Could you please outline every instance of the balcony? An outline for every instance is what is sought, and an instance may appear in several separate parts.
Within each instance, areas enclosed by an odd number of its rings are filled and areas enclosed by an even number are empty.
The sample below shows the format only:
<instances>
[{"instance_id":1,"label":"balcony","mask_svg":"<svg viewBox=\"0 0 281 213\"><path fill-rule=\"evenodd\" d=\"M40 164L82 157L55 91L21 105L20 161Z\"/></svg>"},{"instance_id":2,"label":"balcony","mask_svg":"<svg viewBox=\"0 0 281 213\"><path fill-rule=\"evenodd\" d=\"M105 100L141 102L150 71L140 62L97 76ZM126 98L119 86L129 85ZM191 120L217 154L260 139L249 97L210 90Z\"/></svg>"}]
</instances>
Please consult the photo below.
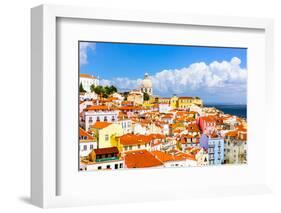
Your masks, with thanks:
<instances>
[{"instance_id":1,"label":"balcony","mask_svg":"<svg viewBox=\"0 0 281 213\"><path fill-rule=\"evenodd\" d=\"M106 157L108 158L104 158L96 159L96 162L103 162L110 161L119 160L119 157Z\"/></svg>"}]
</instances>

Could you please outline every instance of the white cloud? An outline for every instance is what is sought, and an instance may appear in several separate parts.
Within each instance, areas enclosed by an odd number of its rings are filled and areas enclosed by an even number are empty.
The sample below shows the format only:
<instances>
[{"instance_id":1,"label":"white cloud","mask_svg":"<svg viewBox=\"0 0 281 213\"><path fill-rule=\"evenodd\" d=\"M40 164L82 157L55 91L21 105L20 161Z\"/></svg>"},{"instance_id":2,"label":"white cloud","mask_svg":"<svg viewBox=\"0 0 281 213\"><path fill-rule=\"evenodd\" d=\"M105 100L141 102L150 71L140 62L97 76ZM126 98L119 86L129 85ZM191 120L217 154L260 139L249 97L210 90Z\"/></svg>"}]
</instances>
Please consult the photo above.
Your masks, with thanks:
<instances>
[{"instance_id":1,"label":"white cloud","mask_svg":"<svg viewBox=\"0 0 281 213\"><path fill-rule=\"evenodd\" d=\"M88 56L88 50L90 50L95 51L96 45L95 43L91 42L80 42L80 64L83 65L88 63L88 59L87 54Z\"/></svg>"},{"instance_id":2,"label":"white cloud","mask_svg":"<svg viewBox=\"0 0 281 213\"><path fill-rule=\"evenodd\" d=\"M214 61L209 64L203 62L190 64L192 65L178 69L163 70L149 77L153 83L154 93L160 95L183 94L187 95L191 94L212 93L212 94L226 92L236 92L244 93L246 92L247 70L240 67L241 61L238 57L234 57L229 61L221 61L223 62ZM121 89L134 89L138 87L142 79L132 79L119 77L111 80L102 80L102 84L114 85Z\"/></svg>"}]
</instances>

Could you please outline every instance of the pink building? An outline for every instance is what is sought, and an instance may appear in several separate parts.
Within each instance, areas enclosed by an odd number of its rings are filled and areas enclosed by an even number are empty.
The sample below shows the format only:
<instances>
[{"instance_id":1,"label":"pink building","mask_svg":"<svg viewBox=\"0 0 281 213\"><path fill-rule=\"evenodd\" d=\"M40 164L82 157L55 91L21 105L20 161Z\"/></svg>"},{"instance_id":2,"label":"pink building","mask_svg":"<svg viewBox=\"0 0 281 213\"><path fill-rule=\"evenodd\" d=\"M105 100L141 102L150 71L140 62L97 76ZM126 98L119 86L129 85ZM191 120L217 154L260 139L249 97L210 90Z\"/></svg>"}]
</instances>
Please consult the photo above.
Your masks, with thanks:
<instances>
[{"instance_id":1,"label":"pink building","mask_svg":"<svg viewBox=\"0 0 281 213\"><path fill-rule=\"evenodd\" d=\"M198 122L198 124L202 133L205 134L210 134L215 130L216 124L216 119L212 116L206 116L204 117L199 117Z\"/></svg>"}]
</instances>

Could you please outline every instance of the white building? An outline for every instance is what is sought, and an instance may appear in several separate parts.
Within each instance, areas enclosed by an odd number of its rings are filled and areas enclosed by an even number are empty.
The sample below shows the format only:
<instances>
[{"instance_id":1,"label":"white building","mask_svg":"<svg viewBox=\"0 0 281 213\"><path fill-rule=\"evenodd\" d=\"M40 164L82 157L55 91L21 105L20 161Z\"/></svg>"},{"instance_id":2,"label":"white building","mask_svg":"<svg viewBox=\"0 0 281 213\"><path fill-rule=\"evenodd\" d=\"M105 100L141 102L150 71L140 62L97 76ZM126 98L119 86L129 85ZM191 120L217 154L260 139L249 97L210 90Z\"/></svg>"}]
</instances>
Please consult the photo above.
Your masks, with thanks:
<instances>
[{"instance_id":1,"label":"white building","mask_svg":"<svg viewBox=\"0 0 281 213\"><path fill-rule=\"evenodd\" d=\"M140 88L142 93L146 93L150 95L151 96L153 96L153 87L152 82L149 78L148 73L145 73L144 78L141 83Z\"/></svg>"},{"instance_id":2,"label":"white building","mask_svg":"<svg viewBox=\"0 0 281 213\"><path fill-rule=\"evenodd\" d=\"M124 101L124 97L120 94L116 92L117 93L114 93L113 92L112 97L116 98L121 101Z\"/></svg>"},{"instance_id":3,"label":"white building","mask_svg":"<svg viewBox=\"0 0 281 213\"><path fill-rule=\"evenodd\" d=\"M93 85L98 86L99 84L99 79L97 77L86 74L80 74L80 85L81 83L85 91L86 90L87 92L91 92L91 88L90 90L91 85Z\"/></svg>"},{"instance_id":4,"label":"white building","mask_svg":"<svg viewBox=\"0 0 281 213\"><path fill-rule=\"evenodd\" d=\"M118 110L110 108L111 107L105 106L99 106L94 105L87 108L82 112L82 116L83 120L81 123L84 123L85 129L86 130L88 130L91 126L92 125L98 121L105 122L113 122L113 123L118 121Z\"/></svg>"},{"instance_id":5,"label":"white building","mask_svg":"<svg viewBox=\"0 0 281 213\"><path fill-rule=\"evenodd\" d=\"M83 110L87 108L88 107L93 105L93 102L91 101L80 101L79 107L79 111L80 113L84 111Z\"/></svg>"},{"instance_id":6,"label":"white building","mask_svg":"<svg viewBox=\"0 0 281 213\"><path fill-rule=\"evenodd\" d=\"M96 138L95 138L91 135L81 128L79 130L79 143L80 141L79 147L79 151L80 157L85 157L89 155L90 154L92 150L97 148L97 143Z\"/></svg>"},{"instance_id":7,"label":"white building","mask_svg":"<svg viewBox=\"0 0 281 213\"><path fill-rule=\"evenodd\" d=\"M147 134L147 130L146 125L144 125L140 123L133 123L133 127L132 129L134 133L134 134L138 134L145 135Z\"/></svg>"},{"instance_id":8,"label":"white building","mask_svg":"<svg viewBox=\"0 0 281 213\"><path fill-rule=\"evenodd\" d=\"M246 140L241 140L238 136L238 132L236 131L229 131L229 132L225 134L224 154L224 163L229 164L241 164L246 163L246 152L247 147Z\"/></svg>"},{"instance_id":9,"label":"white building","mask_svg":"<svg viewBox=\"0 0 281 213\"><path fill-rule=\"evenodd\" d=\"M80 95L80 101L89 100L96 100L98 99L98 95L94 92L80 92L79 97Z\"/></svg>"},{"instance_id":10,"label":"white building","mask_svg":"<svg viewBox=\"0 0 281 213\"><path fill-rule=\"evenodd\" d=\"M132 123L131 119L125 118L119 118L117 122L117 123L121 125L123 131L123 135L124 134L132 133L133 129L132 131Z\"/></svg>"},{"instance_id":11,"label":"white building","mask_svg":"<svg viewBox=\"0 0 281 213\"><path fill-rule=\"evenodd\" d=\"M103 162L93 162L85 163L81 162L80 165L80 170L90 171L97 170L114 170L123 169L124 167L124 160L118 159L115 160Z\"/></svg>"},{"instance_id":12,"label":"white building","mask_svg":"<svg viewBox=\"0 0 281 213\"><path fill-rule=\"evenodd\" d=\"M170 109L171 109L169 104L165 104L161 103L159 105L159 113L168 113Z\"/></svg>"}]
</instances>

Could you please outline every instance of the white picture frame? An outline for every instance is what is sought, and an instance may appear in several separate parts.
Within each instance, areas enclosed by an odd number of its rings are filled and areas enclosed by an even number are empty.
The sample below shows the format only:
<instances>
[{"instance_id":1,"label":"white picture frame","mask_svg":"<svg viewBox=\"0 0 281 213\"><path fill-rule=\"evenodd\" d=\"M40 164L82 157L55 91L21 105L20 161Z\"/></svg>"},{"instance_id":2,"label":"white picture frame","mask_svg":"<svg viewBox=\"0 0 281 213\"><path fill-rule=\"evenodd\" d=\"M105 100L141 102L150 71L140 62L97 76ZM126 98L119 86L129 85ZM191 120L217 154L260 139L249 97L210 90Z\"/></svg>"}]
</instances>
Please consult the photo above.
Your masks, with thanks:
<instances>
[{"instance_id":1,"label":"white picture frame","mask_svg":"<svg viewBox=\"0 0 281 213\"><path fill-rule=\"evenodd\" d=\"M198 26L204 28L224 28L227 30L235 29L237 30L250 29L262 31L264 36L264 68L261 68L264 79L265 86L259 89L264 95L264 106L271 110L274 103L273 97L270 91L274 90L272 83L274 78L273 67L273 21L269 19L246 18L236 17L223 17L196 15L155 13L142 11L127 11L107 9L66 6L42 5L31 9L31 49L32 63L31 70L31 142L31 200L33 204L44 208L51 207L83 205L88 205L101 203L124 202L138 202L144 200L150 200L173 199L205 196L262 193L271 191L271 177L270 148L271 136L267 127L265 131L266 139L264 145L266 152L263 157L266 161L261 169L264 177L253 184L246 183L224 184L215 186L206 184L195 189L187 185L183 189L179 190L176 196L168 195L169 187L162 191L156 187L154 192L146 196L142 193L134 194L121 198L118 193L113 194L120 197L116 198L101 192L100 197L94 196L86 196L67 193L63 194L59 194L59 184L61 184L57 165L60 158L57 143L57 103L57 88L60 83L57 78L57 22L59 18L69 19L111 21L140 23L152 23L156 25L179 26ZM159 170L152 170L148 172L144 171L147 175L154 173L159 173ZM218 171L221 169L213 167L204 171L210 172L212 170ZM162 172L162 176L169 175L169 172ZM134 193L129 190L130 186L123 186L128 188L127 192ZM253 78L254 74L249 74L249 78ZM107 178L116 178L113 174ZM176 169L179 175L182 172L178 169ZM189 188L191 193L185 193ZM256 86L252 80L253 87ZM162 195L166 192L166 196Z\"/></svg>"}]
</instances>

